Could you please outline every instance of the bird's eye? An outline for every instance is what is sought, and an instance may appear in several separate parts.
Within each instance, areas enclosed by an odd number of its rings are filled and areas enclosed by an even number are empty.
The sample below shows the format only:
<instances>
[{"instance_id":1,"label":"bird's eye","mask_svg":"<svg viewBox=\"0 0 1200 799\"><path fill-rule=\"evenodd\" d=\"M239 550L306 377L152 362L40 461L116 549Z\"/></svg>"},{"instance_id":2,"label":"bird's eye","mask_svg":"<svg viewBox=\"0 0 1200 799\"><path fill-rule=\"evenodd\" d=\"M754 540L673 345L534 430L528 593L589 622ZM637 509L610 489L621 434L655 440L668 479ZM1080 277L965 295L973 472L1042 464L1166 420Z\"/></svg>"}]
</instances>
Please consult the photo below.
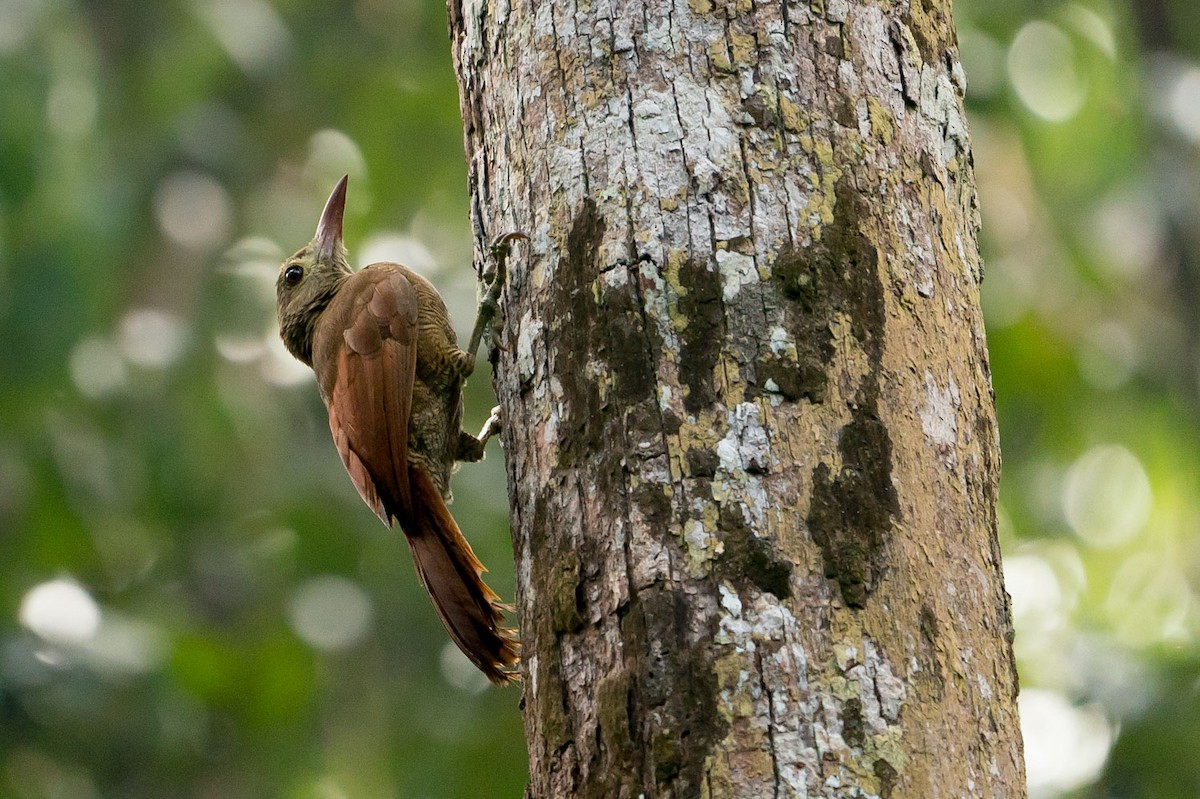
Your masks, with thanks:
<instances>
[{"instance_id":1,"label":"bird's eye","mask_svg":"<svg viewBox=\"0 0 1200 799\"><path fill-rule=\"evenodd\" d=\"M303 267L294 264L287 267L284 272L284 277L285 283L289 286L295 286L302 279L304 272Z\"/></svg>"}]
</instances>

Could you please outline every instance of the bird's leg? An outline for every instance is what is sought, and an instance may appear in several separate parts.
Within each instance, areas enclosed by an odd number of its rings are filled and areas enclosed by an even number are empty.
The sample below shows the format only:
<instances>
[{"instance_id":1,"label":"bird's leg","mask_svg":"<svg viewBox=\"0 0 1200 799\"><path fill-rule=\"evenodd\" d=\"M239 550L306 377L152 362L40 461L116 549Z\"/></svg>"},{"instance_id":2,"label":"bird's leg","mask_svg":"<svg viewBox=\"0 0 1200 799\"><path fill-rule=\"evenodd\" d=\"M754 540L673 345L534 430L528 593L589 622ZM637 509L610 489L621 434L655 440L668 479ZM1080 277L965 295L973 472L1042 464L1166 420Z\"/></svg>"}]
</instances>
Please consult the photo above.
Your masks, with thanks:
<instances>
[{"instance_id":1,"label":"bird's leg","mask_svg":"<svg viewBox=\"0 0 1200 799\"><path fill-rule=\"evenodd\" d=\"M514 241L521 240L528 240L528 236L517 231L499 235L491 244L490 251L494 264L493 268L485 269L481 277L485 290L480 302L474 327L466 352L463 376L469 375L473 370L478 349L485 336L490 334L497 314L499 300L506 277L506 261Z\"/></svg>"},{"instance_id":2,"label":"bird's leg","mask_svg":"<svg viewBox=\"0 0 1200 799\"><path fill-rule=\"evenodd\" d=\"M477 351L483 339L491 333L497 316L499 299L506 279L506 261L514 241L528 239L527 235L515 231L499 235L489 247L494 265L480 276L485 287L467 350L460 353L460 373L464 378L473 372ZM465 431L460 431L455 460L473 462L482 459L487 441L502 429L499 406L493 408L478 436L473 436Z\"/></svg>"}]
</instances>

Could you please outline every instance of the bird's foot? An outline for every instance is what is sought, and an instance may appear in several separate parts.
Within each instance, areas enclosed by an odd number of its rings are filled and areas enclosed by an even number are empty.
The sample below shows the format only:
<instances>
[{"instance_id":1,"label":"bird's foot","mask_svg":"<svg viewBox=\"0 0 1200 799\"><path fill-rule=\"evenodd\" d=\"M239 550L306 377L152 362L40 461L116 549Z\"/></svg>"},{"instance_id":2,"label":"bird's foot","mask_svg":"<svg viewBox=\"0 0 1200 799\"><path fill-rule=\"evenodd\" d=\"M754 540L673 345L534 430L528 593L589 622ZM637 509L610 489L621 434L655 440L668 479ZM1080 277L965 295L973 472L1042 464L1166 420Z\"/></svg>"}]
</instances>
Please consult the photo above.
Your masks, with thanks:
<instances>
[{"instance_id":1,"label":"bird's foot","mask_svg":"<svg viewBox=\"0 0 1200 799\"><path fill-rule=\"evenodd\" d=\"M477 438L481 443L485 444L490 438L499 434L503 428L500 406L497 406L492 409L488 419L483 426Z\"/></svg>"},{"instance_id":2,"label":"bird's foot","mask_svg":"<svg viewBox=\"0 0 1200 799\"><path fill-rule=\"evenodd\" d=\"M485 267L481 276L485 284L490 288L494 287L496 283L503 283L506 277L506 261L511 252L513 243L517 241L529 241L529 236L520 232L513 231L499 234L489 246L489 252L492 258L492 263Z\"/></svg>"}]
</instances>

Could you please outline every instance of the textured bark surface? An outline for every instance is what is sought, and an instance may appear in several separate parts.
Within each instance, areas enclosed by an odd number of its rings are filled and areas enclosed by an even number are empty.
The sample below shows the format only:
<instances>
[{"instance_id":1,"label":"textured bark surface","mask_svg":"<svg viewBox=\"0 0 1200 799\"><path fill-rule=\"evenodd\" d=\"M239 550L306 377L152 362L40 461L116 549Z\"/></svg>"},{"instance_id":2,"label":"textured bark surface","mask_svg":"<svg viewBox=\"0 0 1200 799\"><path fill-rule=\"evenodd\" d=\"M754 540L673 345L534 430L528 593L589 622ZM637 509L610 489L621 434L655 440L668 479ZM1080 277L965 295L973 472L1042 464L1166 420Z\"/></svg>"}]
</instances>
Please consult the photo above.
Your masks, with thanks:
<instances>
[{"instance_id":1,"label":"textured bark surface","mask_svg":"<svg viewBox=\"0 0 1200 799\"><path fill-rule=\"evenodd\" d=\"M1008 603L1002 585L994 516L999 457L978 291L977 214L949 1L762 3L748 1L450 2L450 14L480 252L489 236L515 228L533 239L513 260L497 357L525 652L525 714L533 797L1024 796Z\"/></svg>"}]
</instances>

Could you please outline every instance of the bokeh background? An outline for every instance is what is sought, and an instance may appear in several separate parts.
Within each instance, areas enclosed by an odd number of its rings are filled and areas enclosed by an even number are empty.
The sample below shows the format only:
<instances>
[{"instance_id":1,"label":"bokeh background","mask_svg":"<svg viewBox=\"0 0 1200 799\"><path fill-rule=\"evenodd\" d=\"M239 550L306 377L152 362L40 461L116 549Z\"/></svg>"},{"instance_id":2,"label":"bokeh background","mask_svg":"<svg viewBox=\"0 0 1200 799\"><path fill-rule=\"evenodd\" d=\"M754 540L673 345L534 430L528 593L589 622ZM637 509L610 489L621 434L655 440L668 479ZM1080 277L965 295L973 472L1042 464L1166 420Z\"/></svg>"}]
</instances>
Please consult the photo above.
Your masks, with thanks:
<instances>
[{"instance_id":1,"label":"bokeh background","mask_svg":"<svg viewBox=\"0 0 1200 799\"><path fill-rule=\"evenodd\" d=\"M161 0L0 0L0 796L27 799L520 797L527 776L516 689L492 691L447 641L414 576L405 544L362 507L331 448L321 406L307 371L286 357L274 334L273 281L279 260L310 237L325 195L343 171L352 175L346 232L357 263L398 259L427 272L446 293L462 336L474 310L462 137L443 6L438 0ZM983 221L984 293L1005 461L1001 526L1023 689L1021 705L1032 796L1175 799L1200 796L1200 324L1200 11L1193 0L958 0L956 7ZM501 458L461 470L454 510L505 597L513 596ZM482 422L492 401L485 372L468 393L468 428Z\"/></svg>"}]
</instances>

